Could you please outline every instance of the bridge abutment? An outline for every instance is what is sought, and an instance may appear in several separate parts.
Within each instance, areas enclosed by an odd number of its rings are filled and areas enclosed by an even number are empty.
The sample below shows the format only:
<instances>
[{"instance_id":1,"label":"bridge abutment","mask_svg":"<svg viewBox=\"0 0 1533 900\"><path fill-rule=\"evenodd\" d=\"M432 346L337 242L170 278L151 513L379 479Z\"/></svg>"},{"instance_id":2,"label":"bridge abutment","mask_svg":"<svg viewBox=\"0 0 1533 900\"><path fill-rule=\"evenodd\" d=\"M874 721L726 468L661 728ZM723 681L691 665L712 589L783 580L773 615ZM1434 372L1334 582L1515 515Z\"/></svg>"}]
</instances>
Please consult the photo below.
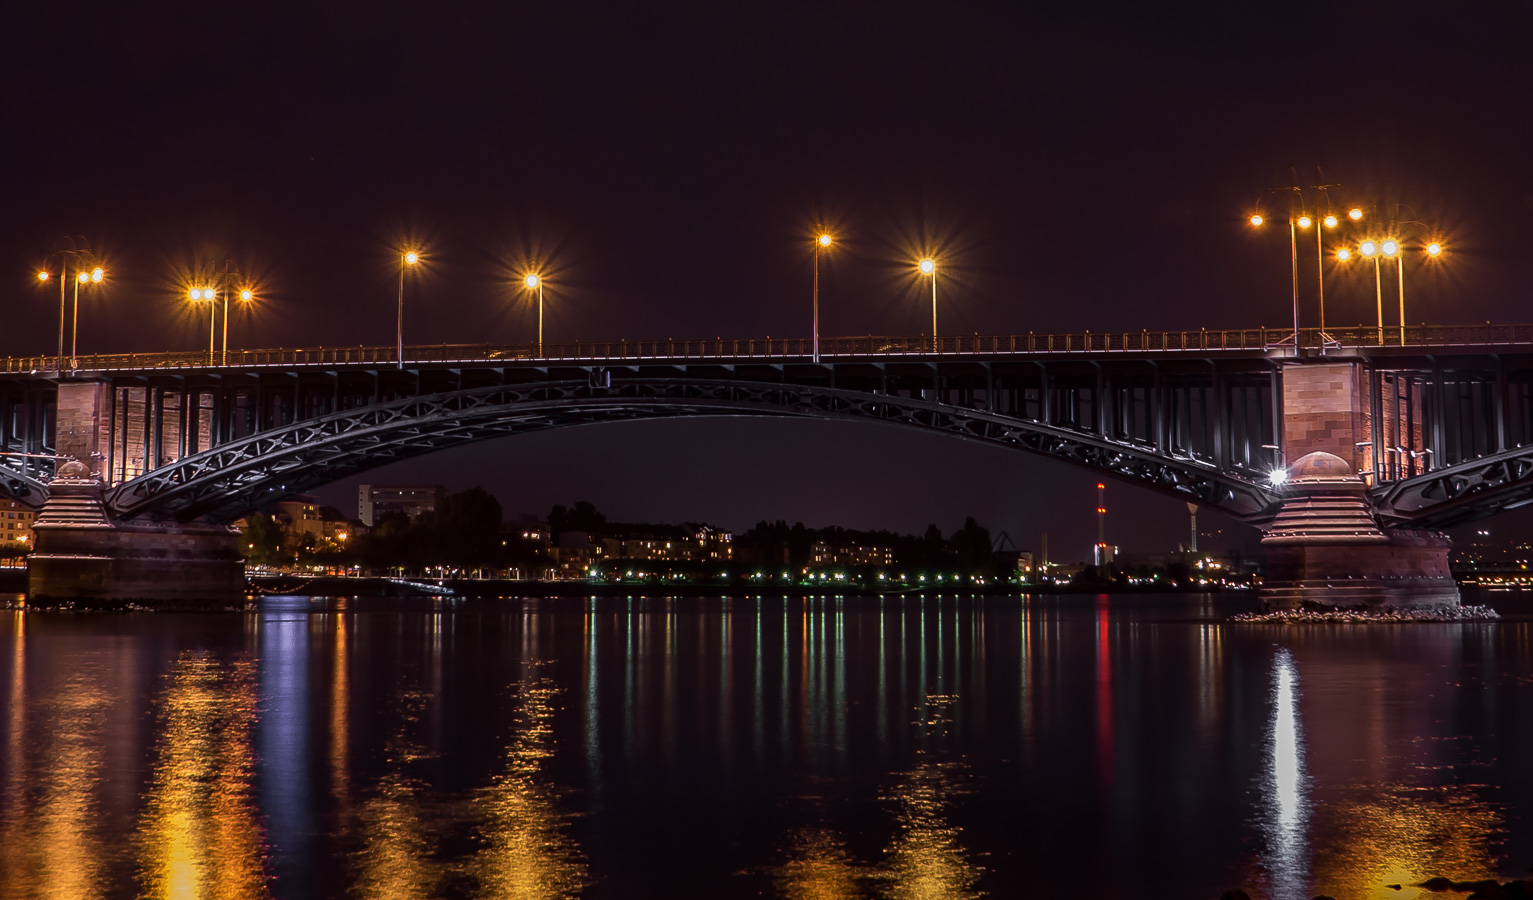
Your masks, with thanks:
<instances>
[{"instance_id":1,"label":"bridge abutment","mask_svg":"<svg viewBox=\"0 0 1533 900\"><path fill-rule=\"evenodd\" d=\"M1382 609L1457 606L1461 596L1449 570L1450 540L1438 532L1381 528L1369 500L1367 484L1358 473L1374 472L1373 411L1368 379L1360 363L1299 363L1283 369L1284 441L1287 475L1284 504L1261 542L1267 555L1267 574L1260 593L1263 609L1326 608Z\"/></svg>"},{"instance_id":2,"label":"bridge abutment","mask_svg":"<svg viewBox=\"0 0 1533 900\"><path fill-rule=\"evenodd\" d=\"M228 607L242 604L245 597L244 561L239 549L238 531L231 526L171 524L129 524L113 522L105 511L102 482L79 461L66 464L50 486L50 495L34 525L35 549L28 561L28 606L115 608L135 604L160 608Z\"/></svg>"}]
</instances>

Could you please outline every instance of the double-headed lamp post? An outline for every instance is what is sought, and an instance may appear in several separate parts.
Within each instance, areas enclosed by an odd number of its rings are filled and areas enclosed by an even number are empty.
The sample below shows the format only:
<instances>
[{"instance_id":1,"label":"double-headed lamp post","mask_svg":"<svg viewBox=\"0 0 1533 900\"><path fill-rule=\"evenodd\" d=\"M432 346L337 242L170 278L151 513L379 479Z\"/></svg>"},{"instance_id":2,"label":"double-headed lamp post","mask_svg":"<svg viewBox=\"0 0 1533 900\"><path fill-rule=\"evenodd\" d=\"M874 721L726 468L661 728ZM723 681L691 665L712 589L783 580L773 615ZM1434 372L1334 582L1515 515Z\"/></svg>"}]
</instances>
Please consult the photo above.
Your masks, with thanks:
<instances>
[{"instance_id":1,"label":"double-headed lamp post","mask_svg":"<svg viewBox=\"0 0 1533 900\"><path fill-rule=\"evenodd\" d=\"M72 318L70 349L71 369L77 366L77 344L79 313L79 289L81 285L101 284L105 276L105 269L91 260L89 250L75 249L58 250L60 267L59 278L60 295L57 361L56 367L59 372L63 370L66 320L70 318L69 314L66 288L72 262L75 269L73 300L74 304ZM38 271L36 277L39 284L44 283L54 276L45 268Z\"/></svg>"},{"instance_id":2,"label":"double-headed lamp post","mask_svg":"<svg viewBox=\"0 0 1533 900\"><path fill-rule=\"evenodd\" d=\"M918 264L918 269L922 275L929 276L931 292L933 349L935 353L939 351L937 320L937 266L933 258L924 258Z\"/></svg>"},{"instance_id":3,"label":"double-headed lamp post","mask_svg":"<svg viewBox=\"0 0 1533 900\"><path fill-rule=\"evenodd\" d=\"M1405 248L1398 239L1389 238L1381 241L1367 240L1359 244L1358 252L1365 258L1373 261L1375 272L1377 328L1377 344L1384 344L1384 325L1382 317L1382 291L1381 258L1393 259L1397 265L1398 310L1400 326L1399 343L1404 346L1406 325L1403 280L1403 264ZM1439 259L1443 251L1443 244L1434 240L1420 247L1429 259ZM1352 258L1349 249L1343 248L1337 252L1337 259L1344 262Z\"/></svg>"},{"instance_id":4,"label":"double-headed lamp post","mask_svg":"<svg viewBox=\"0 0 1533 900\"><path fill-rule=\"evenodd\" d=\"M222 295L222 338L221 349L217 358L220 364L227 364L230 295L235 293L243 304L254 300L254 288L245 282L238 272L233 271L226 262L225 272L217 275L205 286L193 286L188 291L188 298L194 302L209 302L210 311L209 366L214 363L214 340L219 316L218 301ZM239 282L239 288L234 287Z\"/></svg>"},{"instance_id":5,"label":"double-headed lamp post","mask_svg":"<svg viewBox=\"0 0 1533 900\"><path fill-rule=\"evenodd\" d=\"M1295 186L1275 188L1268 192L1288 192L1290 196L1290 209L1288 220L1290 235L1294 355L1299 355L1300 350L1297 233L1298 229L1308 229L1315 226L1315 218L1302 210L1303 196L1301 189ZM1335 228L1342 224L1341 217L1328 212L1319 218L1321 227L1316 228L1318 321L1321 350L1323 354L1326 343L1324 317L1324 263L1323 230L1327 228ZM1266 223L1265 217L1258 212L1249 217L1250 225L1259 228ZM1363 217L1362 210L1354 207L1347 214L1348 220L1357 221ZM1326 188L1337 185L1316 185L1317 189L1323 194Z\"/></svg>"},{"instance_id":6,"label":"double-headed lamp post","mask_svg":"<svg viewBox=\"0 0 1533 900\"><path fill-rule=\"evenodd\" d=\"M540 359L543 355L543 279L538 273L528 273L523 280L523 284L528 291L536 293L538 310L537 345L537 354Z\"/></svg>"},{"instance_id":7,"label":"double-headed lamp post","mask_svg":"<svg viewBox=\"0 0 1533 900\"><path fill-rule=\"evenodd\" d=\"M100 284L104 277L104 269L99 266L94 266L88 271L80 271L76 277L74 290L70 353L71 369L78 368L77 344L79 315L79 289L81 285Z\"/></svg>"},{"instance_id":8,"label":"double-headed lamp post","mask_svg":"<svg viewBox=\"0 0 1533 900\"><path fill-rule=\"evenodd\" d=\"M421 257L417 250L407 250L400 253L399 283L397 315L396 350L397 369L403 369L403 321L405 273L407 266L417 265Z\"/></svg>"}]
</instances>

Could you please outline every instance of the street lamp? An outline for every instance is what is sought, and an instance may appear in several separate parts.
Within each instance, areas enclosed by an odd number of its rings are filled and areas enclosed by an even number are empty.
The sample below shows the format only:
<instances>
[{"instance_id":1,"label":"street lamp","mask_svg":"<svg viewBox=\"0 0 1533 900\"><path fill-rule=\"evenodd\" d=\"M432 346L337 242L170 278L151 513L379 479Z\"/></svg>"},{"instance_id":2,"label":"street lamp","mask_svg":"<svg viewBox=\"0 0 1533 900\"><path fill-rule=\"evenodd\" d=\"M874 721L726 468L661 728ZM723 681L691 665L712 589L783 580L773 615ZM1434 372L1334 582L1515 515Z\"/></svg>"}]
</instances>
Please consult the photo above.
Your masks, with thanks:
<instances>
[{"instance_id":1,"label":"street lamp","mask_svg":"<svg viewBox=\"0 0 1533 900\"><path fill-rule=\"evenodd\" d=\"M99 266L94 266L88 271L82 271L78 272L75 282L71 331L71 340L70 351L71 369L78 368L77 345L79 314L79 289L81 285L100 284L104 277L104 269Z\"/></svg>"},{"instance_id":2,"label":"street lamp","mask_svg":"<svg viewBox=\"0 0 1533 900\"><path fill-rule=\"evenodd\" d=\"M821 251L829 248L833 241L832 236L828 233L821 232L816 238L814 244L813 285L813 360L816 364L820 361L819 342L819 263Z\"/></svg>"},{"instance_id":3,"label":"street lamp","mask_svg":"<svg viewBox=\"0 0 1533 900\"><path fill-rule=\"evenodd\" d=\"M1299 331L1298 288L1298 262L1296 228L1299 217L1294 209L1296 200L1302 205L1302 191L1295 185L1282 188L1273 188L1264 193L1290 192L1290 208L1288 218L1291 252L1291 270L1293 325L1293 351L1295 356L1299 355L1300 336ZM1262 227L1266 220L1259 212L1251 215L1249 221L1253 227ZM1307 227L1310 219L1303 217ZM1297 181L1296 176L1291 180Z\"/></svg>"},{"instance_id":4,"label":"street lamp","mask_svg":"<svg viewBox=\"0 0 1533 900\"><path fill-rule=\"evenodd\" d=\"M214 356L217 315L217 296L218 292L215 287L209 286L207 287L193 287L189 289L188 295L190 300L194 302L207 302L210 310L208 365L213 365Z\"/></svg>"},{"instance_id":5,"label":"street lamp","mask_svg":"<svg viewBox=\"0 0 1533 900\"><path fill-rule=\"evenodd\" d=\"M1289 222L1291 258L1291 281L1293 304L1293 327L1294 355L1299 355L1300 338L1299 323L1297 229L1308 229L1316 225L1316 219L1304 211L1304 192L1297 184L1296 171L1290 167L1290 185L1272 188L1263 194L1286 193L1289 197ZM1316 228L1317 274L1317 297L1320 352L1324 355L1329 339L1325 332L1324 309L1324 228L1338 228L1342 223L1341 218L1331 211L1329 190L1341 185L1321 183L1321 169L1316 166L1316 184L1310 186L1316 191L1315 202L1317 212L1324 207L1324 213L1319 218L1320 228ZM1261 227L1267 220L1258 212L1249 217L1252 227ZM1363 215L1361 208L1352 207L1346 216L1353 221L1359 221Z\"/></svg>"},{"instance_id":6,"label":"street lamp","mask_svg":"<svg viewBox=\"0 0 1533 900\"><path fill-rule=\"evenodd\" d=\"M543 280L541 276L535 273L528 273L523 280L524 286L530 291L535 291L537 296L538 310L537 352L540 359L543 355Z\"/></svg>"},{"instance_id":7,"label":"street lamp","mask_svg":"<svg viewBox=\"0 0 1533 900\"><path fill-rule=\"evenodd\" d=\"M403 310L405 273L406 267L418 264L420 257L418 250L408 250L402 252L400 256L400 267L397 318L397 368L403 369Z\"/></svg>"},{"instance_id":8,"label":"street lamp","mask_svg":"<svg viewBox=\"0 0 1533 900\"><path fill-rule=\"evenodd\" d=\"M58 344L56 360L56 370L61 372L63 367L65 330L68 308L66 288L72 263L75 271L74 310L73 318L75 325L74 335L77 339L78 313L78 290L80 284L100 284L104 277L104 270L95 260L88 246L81 237L81 244L77 246L73 237L65 237L70 247L59 249L49 256L57 255L59 259L59 286L60 290ZM46 267L35 273L39 284L46 283L52 276ZM70 360L75 360L77 344L72 340Z\"/></svg>"},{"instance_id":9,"label":"street lamp","mask_svg":"<svg viewBox=\"0 0 1533 900\"><path fill-rule=\"evenodd\" d=\"M227 364L227 353L229 318L229 299L232 292L229 288L228 280L231 276L237 278L237 273L226 273L226 281L223 292L223 322L220 355L220 364ZM238 291L239 300L243 303L253 302L254 296L254 289L248 285L241 287Z\"/></svg>"},{"instance_id":10,"label":"street lamp","mask_svg":"<svg viewBox=\"0 0 1533 900\"><path fill-rule=\"evenodd\" d=\"M939 352L937 321L937 288L936 275L937 267L935 261L930 258L924 258L918 264L918 269L924 275L929 276L931 288L932 306L932 324L933 346L934 352Z\"/></svg>"},{"instance_id":11,"label":"street lamp","mask_svg":"<svg viewBox=\"0 0 1533 900\"><path fill-rule=\"evenodd\" d=\"M1373 260L1375 270L1377 325L1377 343L1382 345L1384 341L1382 314L1382 303L1381 282L1379 258L1380 250L1377 242L1370 240L1365 240L1359 246L1359 252L1364 258Z\"/></svg>"}]
</instances>

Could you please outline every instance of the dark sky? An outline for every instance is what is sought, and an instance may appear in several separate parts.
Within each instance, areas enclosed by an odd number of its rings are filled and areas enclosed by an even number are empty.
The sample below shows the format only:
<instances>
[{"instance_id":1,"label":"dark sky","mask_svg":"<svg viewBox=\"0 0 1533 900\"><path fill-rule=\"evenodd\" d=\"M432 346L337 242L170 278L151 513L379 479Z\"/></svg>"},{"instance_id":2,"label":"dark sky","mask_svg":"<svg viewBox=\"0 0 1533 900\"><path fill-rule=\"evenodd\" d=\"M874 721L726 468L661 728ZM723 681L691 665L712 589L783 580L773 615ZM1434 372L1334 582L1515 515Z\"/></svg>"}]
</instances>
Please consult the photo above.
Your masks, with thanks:
<instances>
[{"instance_id":1,"label":"dark sky","mask_svg":"<svg viewBox=\"0 0 1533 900\"><path fill-rule=\"evenodd\" d=\"M30 273L65 234L82 234L109 264L110 284L84 301L81 352L201 347L207 324L181 296L189 274L227 258L259 280L260 305L232 322L231 347L392 343L396 247L419 240L430 264L408 287L407 342L531 341L536 320L510 279L531 258L548 273L547 339L807 335L811 229L826 221L841 239L822 276L823 334L921 333L929 315L908 266L918 252L936 252L944 267L938 299L945 333L1276 326L1289 320L1288 252L1281 230L1254 233L1244 221L1257 197L1295 165L1305 186L1319 163L1342 201L1388 216L1402 202L1450 248L1440 267L1406 271L1411 321L1528 321L1533 205L1528 4L1318 7L1255 3L1157 13L1153 5L780 3L760 6L550 3L286 6L199 4L35 5L3 29L6 177L0 246L9 278L0 354L48 353L56 340L56 295L34 288ZM613 425L487 444L369 476L491 487L510 513L586 497L617 518L710 519L741 528L765 516L911 531L933 520L950 532L970 513L1029 547L1049 529L1059 558L1091 541L1094 476L1055 463L876 426L730 420ZM1113 537L1129 549L1164 549L1186 531L1181 504L1117 486ZM1372 319L1371 280L1361 268L1328 274L1328 322L1348 324Z\"/></svg>"}]
</instances>

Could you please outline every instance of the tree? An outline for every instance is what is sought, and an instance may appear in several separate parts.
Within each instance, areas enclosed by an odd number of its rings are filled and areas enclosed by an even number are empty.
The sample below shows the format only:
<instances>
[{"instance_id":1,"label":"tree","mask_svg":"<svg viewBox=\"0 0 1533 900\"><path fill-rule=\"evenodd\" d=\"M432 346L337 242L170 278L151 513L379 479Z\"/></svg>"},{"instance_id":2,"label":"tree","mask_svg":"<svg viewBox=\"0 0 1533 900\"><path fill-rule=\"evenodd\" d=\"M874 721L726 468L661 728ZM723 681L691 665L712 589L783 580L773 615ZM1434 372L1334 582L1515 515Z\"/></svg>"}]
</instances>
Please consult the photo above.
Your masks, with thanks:
<instances>
[{"instance_id":1,"label":"tree","mask_svg":"<svg viewBox=\"0 0 1533 900\"><path fill-rule=\"evenodd\" d=\"M245 527L243 533L243 540L245 555L250 562L259 565L275 565L285 562L282 551L282 530L273 517L260 513L254 513L245 518Z\"/></svg>"},{"instance_id":2,"label":"tree","mask_svg":"<svg viewBox=\"0 0 1533 900\"><path fill-rule=\"evenodd\" d=\"M414 527L423 545L429 548L430 562L442 565L469 567L493 564L499 558L502 509L498 501L481 487L476 486L467 490L446 496L436 510L421 516Z\"/></svg>"},{"instance_id":3,"label":"tree","mask_svg":"<svg viewBox=\"0 0 1533 900\"><path fill-rule=\"evenodd\" d=\"M964 527L953 535L952 544L961 571L970 574L991 574L995 567L995 558L989 530L979 525L972 516L965 519Z\"/></svg>"}]
</instances>

